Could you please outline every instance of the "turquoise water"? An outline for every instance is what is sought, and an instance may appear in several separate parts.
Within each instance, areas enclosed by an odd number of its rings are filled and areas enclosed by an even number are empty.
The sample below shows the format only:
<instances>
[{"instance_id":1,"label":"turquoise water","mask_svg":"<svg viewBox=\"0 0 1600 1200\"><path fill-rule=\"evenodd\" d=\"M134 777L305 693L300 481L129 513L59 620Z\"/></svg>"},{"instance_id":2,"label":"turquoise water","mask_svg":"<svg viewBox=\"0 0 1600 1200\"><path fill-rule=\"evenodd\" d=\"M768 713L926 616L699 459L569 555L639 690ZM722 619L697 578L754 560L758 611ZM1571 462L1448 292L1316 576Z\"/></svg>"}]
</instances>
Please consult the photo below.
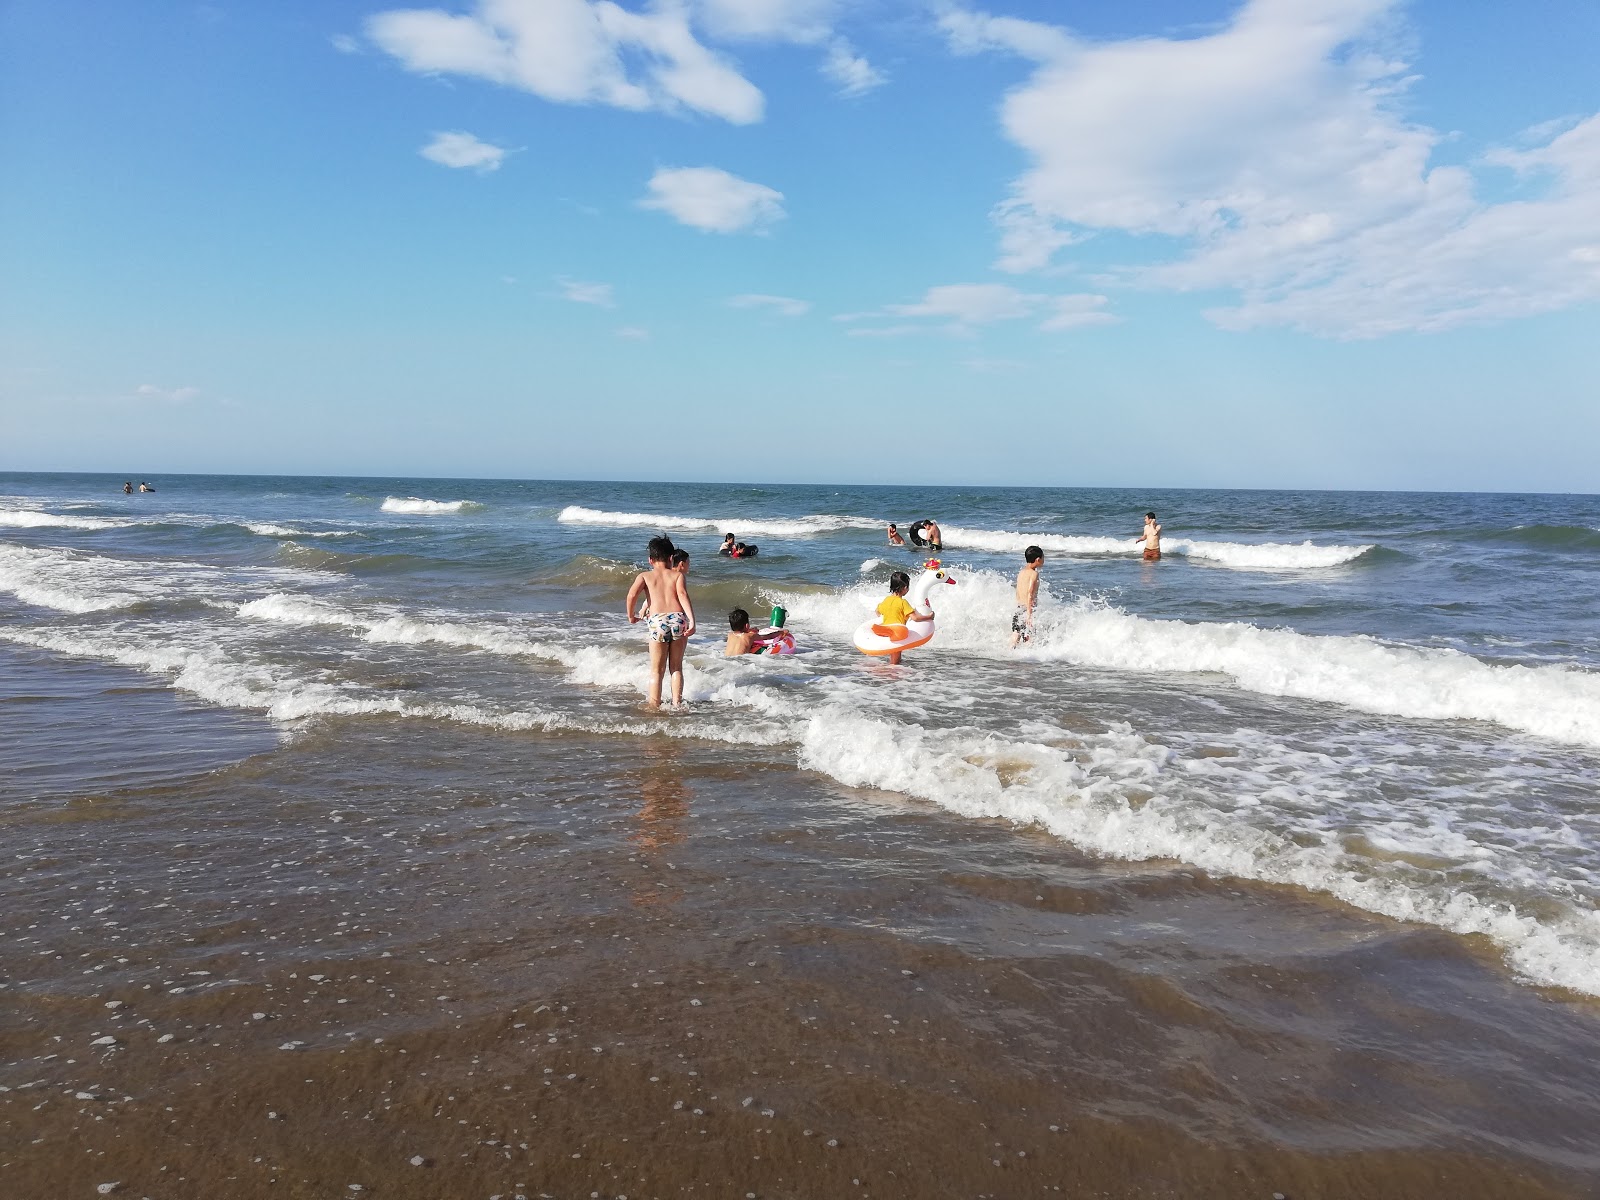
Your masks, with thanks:
<instances>
[{"instance_id":1,"label":"turquoise water","mask_svg":"<svg viewBox=\"0 0 1600 1200\"><path fill-rule=\"evenodd\" d=\"M292 751L298 731L346 722L389 722L414 731L463 724L515 736L579 733L626 739L690 739L738 764L750 746L840 785L932 801L953 823L1002 816L1107 860L1170 860L1333 897L1360 909L1488 938L1517 979L1600 995L1600 498L1583 496L738 486L456 480L188 477L155 480L155 494L122 495L119 480L79 475L0 475L0 651L33 700L7 706L21 752L0 767L0 797L25 803L147 782L165 761L207 764L262 743ZM644 646L622 616L622 594L657 531L688 549L700 635L690 647L685 713L644 712ZM884 593L888 572L920 561L885 544L883 522L937 518L957 587L940 590L938 635L897 669L863 659L849 637ZM161 729L85 729L52 684L129 670L219 717ZM728 608L786 606L802 652L790 659L724 661L720 648ZM1047 550L1037 639L1019 652L1008 648L1011 580L1028 543ZM1165 525L1166 557L1144 564L1133 540L1152 507ZM761 545L759 558L734 562L714 555L724 530Z\"/></svg>"}]
</instances>

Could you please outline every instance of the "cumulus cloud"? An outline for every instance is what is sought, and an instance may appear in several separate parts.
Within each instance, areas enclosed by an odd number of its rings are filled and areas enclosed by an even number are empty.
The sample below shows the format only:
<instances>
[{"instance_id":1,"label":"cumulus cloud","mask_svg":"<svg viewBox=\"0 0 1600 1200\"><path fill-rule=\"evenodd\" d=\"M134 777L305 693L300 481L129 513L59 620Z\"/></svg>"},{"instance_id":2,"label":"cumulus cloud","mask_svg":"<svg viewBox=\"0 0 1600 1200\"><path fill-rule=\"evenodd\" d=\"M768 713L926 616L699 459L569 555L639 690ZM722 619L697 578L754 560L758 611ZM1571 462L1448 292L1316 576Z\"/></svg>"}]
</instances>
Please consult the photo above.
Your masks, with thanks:
<instances>
[{"instance_id":1,"label":"cumulus cloud","mask_svg":"<svg viewBox=\"0 0 1600 1200\"><path fill-rule=\"evenodd\" d=\"M599 103L636 111L690 109L743 125L762 119L764 101L761 92L724 59L695 38L686 8L668 2L638 13L605 0L479 0L465 16L436 9L402 9L376 13L365 22L368 38L408 69L416 72L465 75L524 90L558 103Z\"/></svg>"},{"instance_id":2,"label":"cumulus cloud","mask_svg":"<svg viewBox=\"0 0 1600 1200\"><path fill-rule=\"evenodd\" d=\"M615 307L612 284L587 282L559 276L556 281L560 287L562 298L577 303L586 304L609 308Z\"/></svg>"},{"instance_id":3,"label":"cumulus cloud","mask_svg":"<svg viewBox=\"0 0 1600 1200\"><path fill-rule=\"evenodd\" d=\"M842 38L835 38L829 46L821 68L823 75L837 86L841 95L852 97L862 95L887 82L887 76L871 65L866 58L858 55L848 41Z\"/></svg>"},{"instance_id":4,"label":"cumulus cloud","mask_svg":"<svg viewBox=\"0 0 1600 1200\"><path fill-rule=\"evenodd\" d=\"M728 233L763 229L785 216L780 192L712 167L659 168L648 183L649 194L639 202L641 207L666 212L683 224L709 232Z\"/></svg>"},{"instance_id":5,"label":"cumulus cloud","mask_svg":"<svg viewBox=\"0 0 1600 1200\"><path fill-rule=\"evenodd\" d=\"M1476 170L1503 167L1525 173L1537 196L1490 204L1477 198L1473 169L1431 162L1442 134L1404 118L1398 103L1412 81L1406 64L1381 41L1398 0L1249 0L1226 26L1204 36L1088 43L1055 26L959 10L945 12L940 24L958 54L1000 50L1032 61L1032 75L1004 99L1001 126L1032 162L995 211L1003 270L1041 270L1065 246L1099 230L1165 239L1177 249L1166 262L1122 271L1128 281L1175 290L1231 290L1238 299L1207 314L1225 328L1287 325L1324 336L1364 337L1521 316L1600 298L1600 272L1587 253L1600 242L1600 115L1564 131L1543 128L1526 148L1493 152Z\"/></svg>"},{"instance_id":6,"label":"cumulus cloud","mask_svg":"<svg viewBox=\"0 0 1600 1200\"><path fill-rule=\"evenodd\" d=\"M419 151L422 157L439 164L453 168L469 168L485 173L497 170L508 152L503 148L480 140L472 134L462 131L438 132L431 141Z\"/></svg>"},{"instance_id":7,"label":"cumulus cloud","mask_svg":"<svg viewBox=\"0 0 1600 1200\"><path fill-rule=\"evenodd\" d=\"M872 321L893 318L927 319L932 325L899 323L886 326L870 325L849 331L852 336L898 336L932 327L958 335L970 335L977 327L1004 321L1039 318L1038 329L1052 331L1115 322L1118 318L1106 311L1107 297L1095 294L1054 295L1025 292L1006 284L954 284L930 287L919 301L887 306L879 312L844 315L836 319L846 321Z\"/></svg>"},{"instance_id":8,"label":"cumulus cloud","mask_svg":"<svg viewBox=\"0 0 1600 1200\"><path fill-rule=\"evenodd\" d=\"M811 302L782 296L762 294L742 294L729 298L728 303L730 307L742 309L765 309L787 317L797 317L805 315L812 307Z\"/></svg>"}]
</instances>

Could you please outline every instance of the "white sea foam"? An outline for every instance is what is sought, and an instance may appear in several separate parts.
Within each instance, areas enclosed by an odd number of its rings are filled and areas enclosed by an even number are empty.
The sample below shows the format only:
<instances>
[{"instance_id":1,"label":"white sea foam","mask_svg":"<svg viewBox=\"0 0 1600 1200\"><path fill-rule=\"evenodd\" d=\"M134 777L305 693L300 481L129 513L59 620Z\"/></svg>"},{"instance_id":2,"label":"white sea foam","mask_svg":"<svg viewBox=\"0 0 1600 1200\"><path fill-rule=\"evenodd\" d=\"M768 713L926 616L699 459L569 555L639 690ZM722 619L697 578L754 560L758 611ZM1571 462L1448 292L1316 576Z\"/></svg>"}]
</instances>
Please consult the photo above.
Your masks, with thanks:
<instances>
[{"instance_id":1,"label":"white sea foam","mask_svg":"<svg viewBox=\"0 0 1600 1200\"><path fill-rule=\"evenodd\" d=\"M1085 666L1140 672L1222 673L1250 692L1328 702L1371 713L1430 720L1481 720L1563 743L1600 747L1600 674L1562 665L1495 665L1454 650L1393 645L1365 636L1311 635L1238 623L1195 623L1139 617L1093 599L1059 602L1045 590L1041 596L1035 641L1024 655ZM936 642L981 654L1008 653L1012 583L994 572L956 570L957 588L941 588L932 598L938 615ZM837 593L773 593L790 610L793 621L845 641L881 597L881 585L866 581Z\"/></svg>"},{"instance_id":2,"label":"white sea foam","mask_svg":"<svg viewBox=\"0 0 1600 1200\"><path fill-rule=\"evenodd\" d=\"M863 561L858 569L858 573L866 574L884 565L884 560L876 558L872 558Z\"/></svg>"},{"instance_id":3,"label":"white sea foam","mask_svg":"<svg viewBox=\"0 0 1600 1200\"><path fill-rule=\"evenodd\" d=\"M257 535L274 538L299 538L304 537L327 538L355 536L354 531L338 530L309 530L270 523L245 522L242 526Z\"/></svg>"},{"instance_id":4,"label":"white sea foam","mask_svg":"<svg viewBox=\"0 0 1600 1200\"><path fill-rule=\"evenodd\" d=\"M864 517L817 515L794 518L708 518L685 516L603 511L574 505L564 508L557 517L560 522L577 524L643 528L670 531L705 531L735 534L741 536L803 537L849 529L879 529L883 522Z\"/></svg>"},{"instance_id":5,"label":"white sea foam","mask_svg":"<svg viewBox=\"0 0 1600 1200\"><path fill-rule=\"evenodd\" d=\"M62 550L27 547L0 543L0 591L10 593L26 603L68 613L83 614L129 607L147 597L128 589L128 579L116 577L101 565L109 561Z\"/></svg>"},{"instance_id":6,"label":"white sea foam","mask_svg":"<svg viewBox=\"0 0 1600 1200\"><path fill-rule=\"evenodd\" d=\"M110 518L59 514L27 509L0 510L0 527L25 528L54 528L101 529L127 527L131 522Z\"/></svg>"},{"instance_id":7,"label":"white sea foam","mask_svg":"<svg viewBox=\"0 0 1600 1200\"><path fill-rule=\"evenodd\" d=\"M852 710L828 707L811 716L802 736L799 764L852 786L890 790L925 799L966 817L997 817L1038 826L1091 852L1128 860L1170 859L1190 863L1217 874L1295 885L1331 895L1366 910L1467 934L1483 934L1502 947L1512 966L1534 981L1600 995L1600 914L1589 907L1556 901L1540 916L1520 911L1513 902L1482 896L1440 873L1425 881L1414 874L1376 869L1372 859L1348 854L1337 842L1315 839L1312 845L1237 817L1172 769L1172 753L1124 726L1069 750L1039 741L1013 740L973 730L927 731L916 725L866 717ZM1136 788L1141 802L1129 802Z\"/></svg>"},{"instance_id":8,"label":"white sea foam","mask_svg":"<svg viewBox=\"0 0 1600 1200\"><path fill-rule=\"evenodd\" d=\"M1308 541L1301 543L1243 543L1170 537L1162 539L1163 552L1204 560L1239 569L1270 570L1299 570L1334 567L1354 560L1375 547L1371 545L1318 545ZM985 530L942 525L943 547L1019 554L1028 546L1037 545L1048 552L1070 555L1137 555L1143 550L1133 537L1124 538Z\"/></svg>"},{"instance_id":9,"label":"white sea foam","mask_svg":"<svg viewBox=\"0 0 1600 1200\"><path fill-rule=\"evenodd\" d=\"M457 513L482 506L471 500L444 501L414 497L400 498L391 496L386 498L379 507L385 512L415 515L431 515Z\"/></svg>"}]
</instances>

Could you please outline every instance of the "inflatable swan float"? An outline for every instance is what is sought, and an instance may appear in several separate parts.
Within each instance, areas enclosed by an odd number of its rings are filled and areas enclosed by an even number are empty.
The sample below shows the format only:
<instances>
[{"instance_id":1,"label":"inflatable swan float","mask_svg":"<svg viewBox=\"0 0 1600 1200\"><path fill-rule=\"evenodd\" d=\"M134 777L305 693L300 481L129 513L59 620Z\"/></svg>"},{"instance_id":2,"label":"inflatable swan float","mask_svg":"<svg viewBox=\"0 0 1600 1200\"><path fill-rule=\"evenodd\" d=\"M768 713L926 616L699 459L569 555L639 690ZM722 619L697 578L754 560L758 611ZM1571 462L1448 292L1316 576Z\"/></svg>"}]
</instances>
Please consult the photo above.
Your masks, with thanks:
<instances>
[{"instance_id":1,"label":"inflatable swan float","mask_svg":"<svg viewBox=\"0 0 1600 1200\"><path fill-rule=\"evenodd\" d=\"M905 597L916 611L909 624L885 625L877 623L876 617L856 628L853 641L857 649L870 656L884 656L924 645L932 639L936 628L928 595L937 584L955 584L955 578L942 567L938 559L929 559L921 574L911 582Z\"/></svg>"}]
</instances>

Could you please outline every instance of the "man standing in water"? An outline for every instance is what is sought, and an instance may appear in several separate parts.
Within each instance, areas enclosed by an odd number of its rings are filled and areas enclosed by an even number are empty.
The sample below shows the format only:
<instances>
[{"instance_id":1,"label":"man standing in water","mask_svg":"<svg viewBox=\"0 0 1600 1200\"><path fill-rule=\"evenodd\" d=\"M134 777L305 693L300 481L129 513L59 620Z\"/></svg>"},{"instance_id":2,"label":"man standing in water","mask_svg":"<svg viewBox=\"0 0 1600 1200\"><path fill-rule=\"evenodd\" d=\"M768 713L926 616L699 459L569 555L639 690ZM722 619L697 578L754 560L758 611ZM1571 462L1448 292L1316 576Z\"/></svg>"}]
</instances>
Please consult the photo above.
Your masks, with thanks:
<instances>
[{"instance_id":1,"label":"man standing in water","mask_svg":"<svg viewBox=\"0 0 1600 1200\"><path fill-rule=\"evenodd\" d=\"M1160 540L1162 527L1157 521L1156 513L1152 511L1145 514L1144 532L1133 540L1144 542L1143 560L1148 561L1155 561L1161 559Z\"/></svg>"}]
</instances>

